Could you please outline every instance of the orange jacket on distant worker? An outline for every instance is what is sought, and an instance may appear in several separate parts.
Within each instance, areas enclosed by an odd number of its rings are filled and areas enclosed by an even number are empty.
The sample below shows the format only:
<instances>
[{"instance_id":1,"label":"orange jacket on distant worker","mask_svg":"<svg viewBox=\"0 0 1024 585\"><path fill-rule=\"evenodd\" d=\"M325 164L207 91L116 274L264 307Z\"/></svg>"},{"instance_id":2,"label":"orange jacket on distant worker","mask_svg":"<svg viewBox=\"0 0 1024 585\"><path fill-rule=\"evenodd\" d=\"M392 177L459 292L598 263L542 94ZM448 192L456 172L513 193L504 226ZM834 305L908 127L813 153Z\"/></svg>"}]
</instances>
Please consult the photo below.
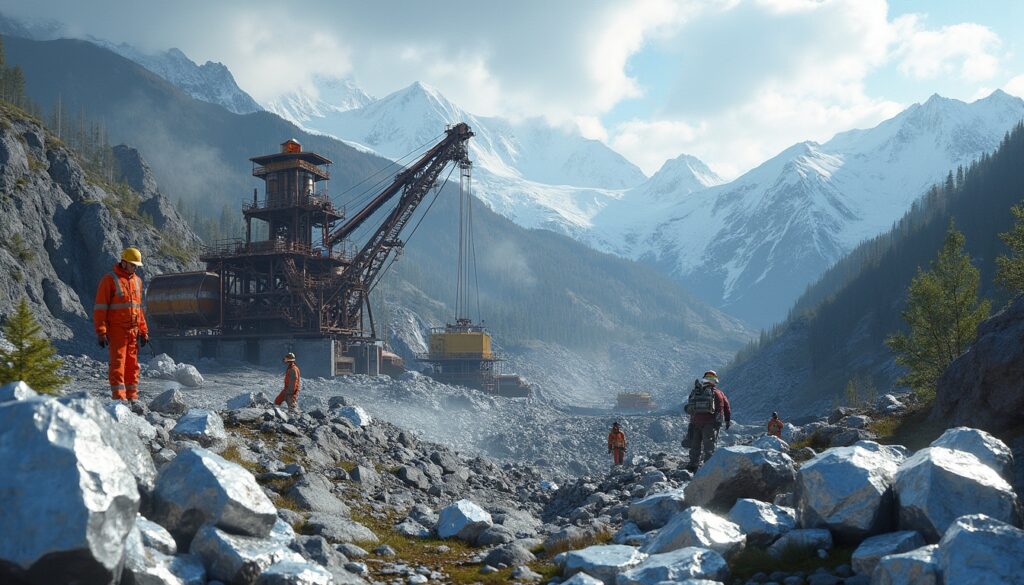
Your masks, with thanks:
<instances>
[{"instance_id":1,"label":"orange jacket on distant worker","mask_svg":"<svg viewBox=\"0 0 1024 585\"><path fill-rule=\"evenodd\" d=\"M96 294L93 312L94 327L98 337L104 338L109 345L109 364L108 377L113 400L135 400L138 396L139 369L138 360L138 337L142 337L144 341L148 340L148 328L142 307L142 280L136 275L130 273L116 264L112 271L101 278Z\"/></svg>"},{"instance_id":2,"label":"orange jacket on distant worker","mask_svg":"<svg viewBox=\"0 0 1024 585\"><path fill-rule=\"evenodd\" d=\"M620 430L612 430L608 436L608 449L625 449L627 445L624 433Z\"/></svg>"},{"instance_id":3,"label":"orange jacket on distant worker","mask_svg":"<svg viewBox=\"0 0 1024 585\"><path fill-rule=\"evenodd\" d=\"M290 406L294 406L297 400L301 385L300 369L294 361L290 361L286 369L284 381L284 387L275 400L275 404L279 405L283 402L287 402Z\"/></svg>"},{"instance_id":4,"label":"orange jacket on distant worker","mask_svg":"<svg viewBox=\"0 0 1024 585\"><path fill-rule=\"evenodd\" d=\"M142 307L142 282L138 275L130 274L115 263L112 271L102 276L97 291L93 313L95 331L97 335L109 334L113 329L135 329L144 336L148 337L148 328Z\"/></svg>"},{"instance_id":5,"label":"orange jacket on distant worker","mask_svg":"<svg viewBox=\"0 0 1024 585\"><path fill-rule=\"evenodd\" d=\"M784 427L784 424L782 420L778 418L771 418L767 424L768 434L781 438L781 434Z\"/></svg>"}]
</instances>

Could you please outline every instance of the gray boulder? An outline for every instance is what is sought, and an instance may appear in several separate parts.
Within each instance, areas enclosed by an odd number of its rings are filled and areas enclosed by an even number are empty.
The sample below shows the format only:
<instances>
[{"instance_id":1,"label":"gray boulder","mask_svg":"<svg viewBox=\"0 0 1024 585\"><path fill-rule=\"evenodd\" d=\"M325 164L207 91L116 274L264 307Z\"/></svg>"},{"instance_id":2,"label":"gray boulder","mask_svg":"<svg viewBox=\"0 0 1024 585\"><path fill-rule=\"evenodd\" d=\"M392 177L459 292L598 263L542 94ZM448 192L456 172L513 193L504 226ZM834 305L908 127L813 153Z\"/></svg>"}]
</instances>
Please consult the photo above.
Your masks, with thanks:
<instances>
[{"instance_id":1,"label":"gray boulder","mask_svg":"<svg viewBox=\"0 0 1024 585\"><path fill-rule=\"evenodd\" d=\"M191 448L183 451L160 471L154 492L152 519L168 529L175 538L180 549L186 549L195 532L204 524L211 524L237 534L263 538L268 536L277 519L276 509L250 473L240 466L204 449Z\"/></svg>"},{"instance_id":2,"label":"gray boulder","mask_svg":"<svg viewBox=\"0 0 1024 585\"><path fill-rule=\"evenodd\" d=\"M176 388L165 391L150 401L149 407L152 411L173 416L177 416L182 414L187 411L188 407L183 393Z\"/></svg>"},{"instance_id":3,"label":"gray boulder","mask_svg":"<svg viewBox=\"0 0 1024 585\"><path fill-rule=\"evenodd\" d=\"M718 552L704 548L688 547L667 553L651 555L637 566L620 574L616 579L616 585L654 585L667 582L683 582L688 579L707 579L723 581L729 578L729 570L726 561Z\"/></svg>"},{"instance_id":4,"label":"gray boulder","mask_svg":"<svg viewBox=\"0 0 1024 585\"><path fill-rule=\"evenodd\" d=\"M712 457L699 469L685 489L685 499L689 505L701 506L723 511L731 508L737 499L750 498L772 502L776 494L792 490L796 474L795 464L787 455L778 451L761 449L747 446L733 446L716 449Z\"/></svg>"},{"instance_id":5,"label":"gray boulder","mask_svg":"<svg viewBox=\"0 0 1024 585\"><path fill-rule=\"evenodd\" d=\"M477 537L475 542L477 546L485 546L508 543L516 540L515 534L505 526L495 524L486 529Z\"/></svg>"},{"instance_id":6,"label":"gray boulder","mask_svg":"<svg viewBox=\"0 0 1024 585\"><path fill-rule=\"evenodd\" d=\"M153 357L148 363L146 369L147 375L157 378L171 380L175 380L176 376L176 365L173 359L164 352Z\"/></svg>"},{"instance_id":7,"label":"gray boulder","mask_svg":"<svg viewBox=\"0 0 1024 585\"><path fill-rule=\"evenodd\" d=\"M302 557L282 543L273 539L234 535L210 525L204 525L195 535L190 547L190 552L200 557L208 571L208 577L228 583L253 584L263 571L275 564L284 561L305 562Z\"/></svg>"},{"instance_id":8,"label":"gray boulder","mask_svg":"<svg viewBox=\"0 0 1024 585\"><path fill-rule=\"evenodd\" d=\"M168 553L146 546L142 532L137 527L130 532L125 544L126 553L121 581L122 585L205 585L207 581L205 568L200 558L189 554L176 556L172 553Z\"/></svg>"},{"instance_id":9,"label":"gray boulder","mask_svg":"<svg viewBox=\"0 0 1024 585\"><path fill-rule=\"evenodd\" d=\"M283 561L275 564L263 571L255 581L255 585L331 585L334 581L332 573L315 564L306 562Z\"/></svg>"},{"instance_id":10,"label":"gray boulder","mask_svg":"<svg viewBox=\"0 0 1024 585\"><path fill-rule=\"evenodd\" d=\"M379 485L380 479L379 475L374 469L361 465L357 465L350 473L351 480L358 482L364 490L371 491Z\"/></svg>"},{"instance_id":11,"label":"gray boulder","mask_svg":"<svg viewBox=\"0 0 1024 585\"><path fill-rule=\"evenodd\" d=\"M683 487L651 495L630 504L627 514L628 519L633 521L643 530L651 530L665 525L673 515L685 509L686 505Z\"/></svg>"},{"instance_id":12,"label":"gray boulder","mask_svg":"<svg viewBox=\"0 0 1024 585\"><path fill-rule=\"evenodd\" d=\"M581 550L571 551L566 554L563 569L563 575L568 576L581 572L585 573L600 580L607 585L614 585L617 575L638 565L648 556L633 547L613 544L591 546Z\"/></svg>"},{"instance_id":13,"label":"gray boulder","mask_svg":"<svg viewBox=\"0 0 1024 585\"><path fill-rule=\"evenodd\" d=\"M0 481L2 527L0 531L0 580L16 582L22 580L37 583L110 583L118 578L125 549L124 543L134 523L140 500L135 478L117 452L104 440L101 427L91 419L52 399L30 398L0 404Z\"/></svg>"},{"instance_id":14,"label":"gray boulder","mask_svg":"<svg viewBox=\"0 0 1024 585\"><path fill-rule=\"evenodd\" d=\"M515 543L510 543L491 550L483 560L483 564L488 566L497 567L500 563L509 566L517 566L527 564L535 561L536 557L531 551L519 544Z\"/></svg>"},{"instance_id":15,"label":"gray boulder","mask_svg":"<svg viewBox=\"0 0 1024 585\"><path fill-rule=\"evenodd\" d=\"M195 367L189 364L178 364L175 371L175 380L184 386L193 388L202 386L204 382L204 378Z\"/></svg>"},{"instance_id":16,"label":"gray boulder","mask_svg":"<svg viewBox=\"0 0 1024 585\"><path fill-rule=\"evenodd\" d=\"M656 536L642 548L642 552L649 554L658 554L688 547L699 547L711 549L727 558L743 549L747 539L736 524L701 507L694 506L679 513L657 532Z\"/></svg>"},{"instance_id":17,"label":"gray boulder","mask_svg":"<svg viewBox=\"0 0 1024 585\"><path fill-rule=\"evenodd\" d=\"M785 534L781 537L767 549L769 554L773 556L780 556L787 550L795 550L812 552L821 549L827 550L832 548L833 542L831 533L826 529L795 529Z\"/></svg>"},{"instance_id":18,"label":"gray boulder","mask_svg":"<svg viewBox=\"0 0 1024 585\"><path fill-rule=\"evenodd\" d=\"M604 582L600 580L590 576L585 573L577 573L566 580L561 582L561 585L600 585Z\"/></svg>"},{"instance_id":19,"label":"gray boulder","mask_svg":"<svg viewBox=\"0 0 1024 585\"><path fill-rule=\"evenodd\" d=\"M222 444L227 438L222 419L216 412L194 408L188 410L178 421L170 433L172 437L178 440L192 440L205 447L209 447Z\"/></svg>"},{"instance_id":20,"label":"gray boulder","mask_svg":"<svg viewBox=\"0 0 1024 585\"><path fill-rule=\"evenodd\" d=\"M177 545L171 534L162 526L139 515L136 519L135 526L138 531L143 545L147 548L153 549L168 555L175 555L177 552Z\"/></svg>"},{"instance_id":21,"label":"gray boulder","mask_svg":"<svg viewBox=\"0 0 1024 585\"><path fill-rule=\"evenodd\" d=\"M407 486L417 488L424 491L430 487L430 482L424 473L419 469L409 465L400 467L396 474Z\"/></svg>"},{"instance_id":22,"label":"gray boulder","mask_svg":"<svg viewBox=\"0 0 1024 585\"><path fill-rule=\"evenodd\" d=\"M288 492L288 496L292 498L303 509L315 512L345 516L350 514L350 508L332 493L330 481L317 473L303 474Z\"/></svg>"},{"instance_id":23,"label":"gray boulder","mask_svg":"<svg viewBox=\"0 0 1024 585\"><path fill-rule=\"evenodd\" d=\"M738 499L729 513L728 519L739 527L740 531L745 534L749 545L766 546L770 544L786 533L796 528L796 513L793 508L783 507L752 499Z\"/></svg>"},{"instance_id":24,"label":"gray boulder","mask_svg":"<svg viewBox=\"0 0 1024 585\"><path fill-rule=\"evenodd\" d=\"M481 532L485 530L493 524L490 514L479 506L469 500L464 499L446 507L440 512L437 530L438 536L443 539L455 537L466 542L474 542Z\"/></svg>"},{"instance_id":25,"label":"gray boulder","mask_svg":"<svg viewBox=\"0 0 1024 585\"><path fill-rule=\"evenodd\" d=\"M852 568L855 573L870 576L882 557L911 551L926 545L922 536L917 531L900 531L871 537L863 541L853 553L851 561Z\"/></svg>"},{"instance_id":26,"label":"gray boulder","mask_svg":"<svg viewBox=\"0 0 1024 585\"><path fill-rule=\"evenodd\" d=\"M307 520L307 526L315 534L321 535L331 542L336 543L376 543L380 540L369 528L353 520L335 515L323 513L312 513Z\"/></svg>"},{"instance_id":27,"label":"gray boulder","mask_svg":"<svg viewBox=\"0 0 1024 585\"><path fill-rule=\"evenodd\" d=\"M438 515L428 506L424 504L415 504L408 514L409 518L413 520L422 526L431 530L437 527ZM502 524L508 525L508 515L503 518Z\"/></svg>"},{"instance_id":28,"label":"gray boulder","mask_svg":"<svg viewBox=\"0 0 1024 585\"><path fill-rule=\"evenodd\" d=\"M430 530L411 519L408 518L393 527L398 534L411 538L428 538L431 534ZM496 544L494 541L488 544Z\"/></svg>"},{"instance_id":29,"label":"gray boulder","mask_svg":"<svg viewBox=\"0 0 1024 585\"><path fill-rule=\"evenodd\" d=\"M147 508L157 475L156 468L149 451L138 434L129 427L118 423L113 419L100 401L82 392L62 397L58 401L76 412L90 419L100 427L102 441L118 453L135 479L137 488L142 498L141 507ZM132 417L137 416L130 413Z\"/></svg>"},{"instance_id":30,"label":"gray boulder","mask_svg":"<svg viewBox=\"0 0 1024 585\"><path fill-rule=\"evenodd\" d=\"M894 505L891 487L899 462L890 451L866 447L864 444L829 449L804 464L798 474L795 493L798 517L803 528L826 528L833 531L837 537L843 540L855 541L869 535L892 530L892 513Z\"/></svg>"},{"instance_id":31,"label":"gray boulder","mask_svg":"<svg viewBox=\"0 0 1024 585\"><path fill-rule=\"evenodd\" d=\"M929 543L937 542L949 526L960 516L981 513L1010 524L1019 524L1017 498L1011 486L997 472L970 453L939 447L929 447L920 451L901 465L895 479L895 488L899 503L899 524L901 529L920 531Z\"/></svg>"},{"instance_id":32,"label":"gray boulder","mask_svg":"<svg viewBox=\"0 0 1024 585\"><path fill-rule=\"evenodd\" d=\"M871 576L871 585L938 585L942 584L937 556L938 545L929 545L908 552L883 556L878 562Z\"/></svg>"},{"instance_id":33,"label":"gray boulder","mask_svg":"<svg viewBox=\"0 0 1024 585\"><path fill-rule=\"evenodd\" d=\"M23 381L15 381L0 386L0 403L27 399L37 397L37 393Z\"/></svg>"},{"instance_id":34,"label":"gray boulder","mask_svg":"<svg viewBox=\"0 0 1024 585\"><path fill-rule=\"evenodd\" d=\"M787 442L780 438L773 435L764 435L751 442L750 446L758 449L771 450L787 453L789 452L789 446Z\"/></svg>"},{"instance_id":35,"label":"gray boulder","mask_svg":"<svg viewBox=\"0 0 1024 585\"><path fill-rule=\"evenodd\" d=\"M106 410L116 423L129 429L137 435L139 439L145 442L151 441L157 437L157 430L152 424L142 417L134 413L124 401L120 401L106 405Z\"/></svg>"},{"instance_id":36,"label":"gray boulder","mask_svg":"<svg viewBox=\"0 0 1024 585\"><path fill-rule=\"evenodd\" d=\"M271 406L272 402L266 394L262 392L247 392L235 396L226 402L226 409L231 410L236 410L252 408L263 408Z\"/></svg>"},{"instance_id":37,"label":"gray boulder","mask_svg":"<svg viewBox=\"0 0 1024 585\"><path fill-rule=\"evenodd\" d=\"M362 407L356 406L344 406L333 411L332 414L348 419L354 425L358 427L364 427L369 426L372 422L372 418Z\"/></svg>"},{"instance_id":38,"label":"gray boulder","mask_svg":"<svg viewBox=\"0 0 1024 585\"><path fill-rule=\"evenodd\" d=\"M929 445L933 447L941 447L970 453L976 457L984 464L992 468L1004 478L1010 481L1013 477L1013 455L1009 447L999 439L984 431L965 427L955 427L947 430L937 439Z\"/></svg>"},{"instance_id":39,"label":"gray boulder","mask_svg":"<svg viewBox=\"0 0 1024 585\"><path fill-rule=\"evenodd\" d=\"M997 583L1024 583L1024 530L979 513L957 518L946 531L938 545L937 558L940 572L946 583L961 585L991 585Z\"/></svg>"}]
</instances>

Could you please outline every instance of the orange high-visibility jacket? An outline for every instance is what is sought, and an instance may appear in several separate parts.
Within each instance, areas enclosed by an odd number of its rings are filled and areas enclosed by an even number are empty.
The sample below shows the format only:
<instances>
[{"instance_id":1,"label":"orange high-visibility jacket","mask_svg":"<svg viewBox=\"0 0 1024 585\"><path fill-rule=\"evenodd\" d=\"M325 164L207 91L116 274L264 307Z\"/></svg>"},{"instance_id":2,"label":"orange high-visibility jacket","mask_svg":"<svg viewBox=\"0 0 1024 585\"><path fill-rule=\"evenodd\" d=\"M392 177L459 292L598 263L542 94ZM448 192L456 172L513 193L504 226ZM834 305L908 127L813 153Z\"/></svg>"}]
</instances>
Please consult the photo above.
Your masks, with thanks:
<instances>
[{"instance_id":1,"label":"orange high-visibility jacket","mask_svg":"<svg viewBox=\"0 0 1024 585\"><path fill-rule=\"evenodd\" d=\"M626 449L626 439L624 434L621 430L610 432L608 436L608 447L611 449Z\"/></svg>"},{"instance_id":2,"label":"orange high-visibility jacket","mask_svg":"<svg viewBox=\"0 0 1024 585\"><path fill-rule=\"evenodd\" d=\"M148 337L148 328L142 308L142 281L137 275L133 275L115 265L112 271L102 277L97 291L93 313L94 326L97 335L106 334L111 327L124 330L138 329L141 334Z\"/></svg>"},{"instance_id":3,"label":"orange high-visibility jacket","mask_svg":"<svg viewBox=\"0 0 1024 585\"><path fill-rule=\"evenodd\" d=\"M777 419L770 419L767 424L768 432L771 435L777 436L781 437L781 433L783 429L784 425L783 420L775 418Z\"/></svg>"},{"instance_id":4,"label":"orange high-visibility jacket","mask_svg":"<svg viewBox=\"0 0 1024 585\"><path fill-rule=\"evenodd\" d=\"M300 370L295 362L291 362L286 370L284 384L283 395L286 397L297 396L299 392L301 384Z\"/></svg>"}]
</instances>

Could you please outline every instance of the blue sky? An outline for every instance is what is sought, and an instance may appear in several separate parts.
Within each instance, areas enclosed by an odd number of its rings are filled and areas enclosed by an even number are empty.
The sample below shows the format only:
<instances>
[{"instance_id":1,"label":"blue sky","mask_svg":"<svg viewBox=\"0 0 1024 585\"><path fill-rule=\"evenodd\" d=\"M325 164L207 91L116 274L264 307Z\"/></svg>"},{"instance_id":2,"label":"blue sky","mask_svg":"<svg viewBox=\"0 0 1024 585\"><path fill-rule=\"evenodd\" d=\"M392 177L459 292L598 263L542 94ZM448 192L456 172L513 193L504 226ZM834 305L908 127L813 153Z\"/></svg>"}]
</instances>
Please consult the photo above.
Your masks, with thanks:
<instances>
[{"instance_id":1,"label":"blue sky","mask_svg":"<svg viewBox=\"0 0 1024 585\"><path fill-rule=\"evenodd\" d=\"M729 179L802 140L824 141L843 130L874 125L935 93L972 102L998 88L1024 96L1024 3L1005 0L966 2L909 0L573 0L488 3L466 0L441 0L437 2L308 0L301 5L255 0L153 2L53 0L0 0L0 11L19 19L61 21L68 36L93 36L155 52L177 46L197 62L220 61L229 67L241 87L263 102L299 89L315 92L315 77L349 77L378 97L420 81L429 83L472 114L517 118L538 116L607 143L651 175L667 160L684 153L696 156Z\"/></svg>"}]
</instances>

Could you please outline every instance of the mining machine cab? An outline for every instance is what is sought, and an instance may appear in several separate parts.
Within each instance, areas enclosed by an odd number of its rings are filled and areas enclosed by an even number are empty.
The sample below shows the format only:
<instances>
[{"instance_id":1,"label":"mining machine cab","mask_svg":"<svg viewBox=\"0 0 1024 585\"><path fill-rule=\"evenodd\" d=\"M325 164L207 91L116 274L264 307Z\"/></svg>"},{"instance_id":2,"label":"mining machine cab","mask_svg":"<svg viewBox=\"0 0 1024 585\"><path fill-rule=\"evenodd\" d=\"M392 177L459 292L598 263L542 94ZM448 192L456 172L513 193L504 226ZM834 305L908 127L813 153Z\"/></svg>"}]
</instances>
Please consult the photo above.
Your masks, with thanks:
<instances>
[{"instance_id":1,"label":"mining machine cab","mask_svg":"<svg viewBox=\"0 0 1024 585\"><path fill-rule=\"evenodd\" d=\"M508 397L530 397L532 387L520 376L500 373L500 365L504 360L492 350L491 335L484 326L475 324L470 319L457 319L455 324L447 324L444 328L432 328L428 340L428 352L417 356L417 361L428 364L426 374L444 383L469 387L493 394Z\"/></svg>"}]
</instances>

